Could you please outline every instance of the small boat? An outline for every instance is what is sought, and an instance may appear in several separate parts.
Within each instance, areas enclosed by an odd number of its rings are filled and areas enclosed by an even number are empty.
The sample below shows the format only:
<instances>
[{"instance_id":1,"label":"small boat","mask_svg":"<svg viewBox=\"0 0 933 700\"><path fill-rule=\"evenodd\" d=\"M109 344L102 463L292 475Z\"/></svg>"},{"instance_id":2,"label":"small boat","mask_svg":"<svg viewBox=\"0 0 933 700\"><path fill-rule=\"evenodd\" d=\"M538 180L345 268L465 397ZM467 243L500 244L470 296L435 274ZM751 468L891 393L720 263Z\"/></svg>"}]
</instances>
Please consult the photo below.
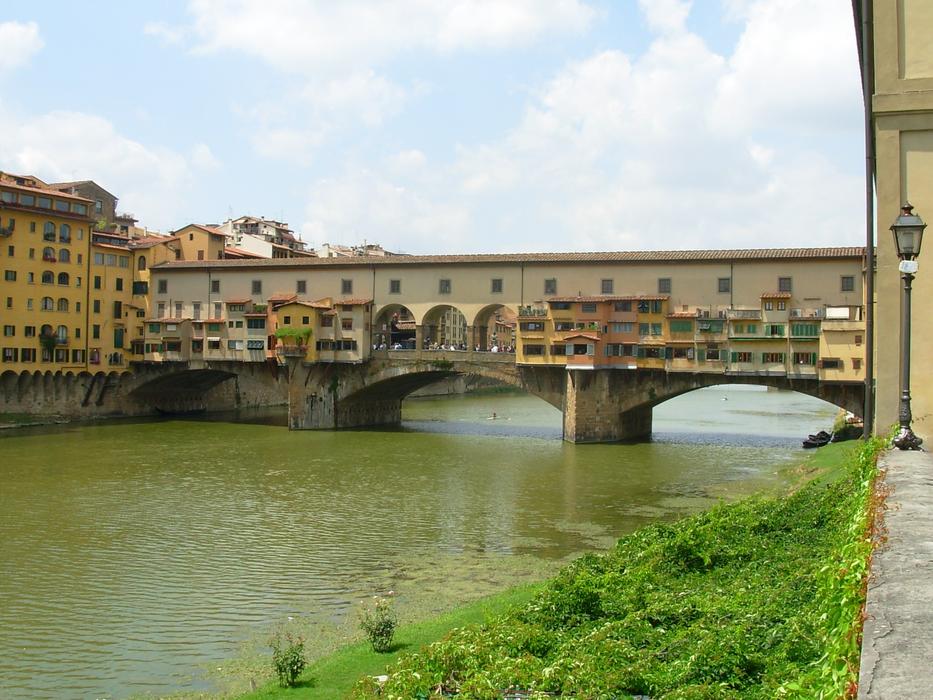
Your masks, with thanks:
<instances>
[{"instance_id":1,"label":"small boat","mask_svg":"<svg viewBox=\"0 0 933 700\"><path fill-rule=\"evenodd\" d=\"M824 431L819 431L818 433L809 435L807 439L802 441L802 445L804 449L811 449L821 447L827 444L831 441L832 435Z\"/></svg>"}]
</instances>

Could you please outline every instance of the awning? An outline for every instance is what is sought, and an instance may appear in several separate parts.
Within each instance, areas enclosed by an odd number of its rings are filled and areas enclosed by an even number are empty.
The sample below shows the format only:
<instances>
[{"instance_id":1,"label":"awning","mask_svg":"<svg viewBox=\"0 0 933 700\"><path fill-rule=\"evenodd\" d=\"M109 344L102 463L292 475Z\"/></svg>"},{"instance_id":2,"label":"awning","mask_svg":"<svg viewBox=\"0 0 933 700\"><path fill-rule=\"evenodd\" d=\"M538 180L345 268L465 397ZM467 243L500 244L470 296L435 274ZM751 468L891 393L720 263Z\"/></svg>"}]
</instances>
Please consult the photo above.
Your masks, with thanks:
<instances>
[{"instance_id":1,"label":"awning","mask_svg":"<svg viewBox=\"0 0 933 700\"><path fill-rule=\"evenodd\" d=\"M207 341L212 342L218 342L222 339L219 337L207 337Z\"/></svg>"}]
</instances>

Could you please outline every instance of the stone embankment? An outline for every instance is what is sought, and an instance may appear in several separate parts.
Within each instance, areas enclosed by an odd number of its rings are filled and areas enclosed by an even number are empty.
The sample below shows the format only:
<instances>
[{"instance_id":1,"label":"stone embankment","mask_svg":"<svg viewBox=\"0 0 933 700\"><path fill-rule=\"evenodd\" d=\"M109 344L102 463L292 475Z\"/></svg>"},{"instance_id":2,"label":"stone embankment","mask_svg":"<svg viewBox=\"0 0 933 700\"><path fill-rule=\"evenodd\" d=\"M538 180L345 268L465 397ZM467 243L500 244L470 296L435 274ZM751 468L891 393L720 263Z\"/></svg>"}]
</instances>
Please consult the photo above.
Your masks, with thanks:
<instances>
[{"instance_id":1,"label":"stone embankment","mask_svg":"<svg viewBox=\"0 0 933 700\"><path fill-rule=\"evenodd\" d=\"M883 486L888 492L884 517L887 538L873 554L868 588L863 636L858 699L864 700L926 700L933 696L933 454L926 452L905 452L893 450L882 456L879 467L885 471Z\"/></svg>"}]
</instances>

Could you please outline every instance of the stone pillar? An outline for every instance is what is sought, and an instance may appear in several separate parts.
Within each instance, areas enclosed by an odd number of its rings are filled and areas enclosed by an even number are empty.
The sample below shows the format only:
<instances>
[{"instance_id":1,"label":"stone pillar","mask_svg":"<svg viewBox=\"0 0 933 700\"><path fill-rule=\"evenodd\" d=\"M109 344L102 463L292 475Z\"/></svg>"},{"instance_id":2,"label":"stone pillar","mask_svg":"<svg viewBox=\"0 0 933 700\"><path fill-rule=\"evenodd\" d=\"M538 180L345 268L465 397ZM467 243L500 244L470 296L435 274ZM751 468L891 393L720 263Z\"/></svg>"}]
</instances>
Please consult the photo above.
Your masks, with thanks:
<instances>
[{"instance_id":1,"label":"stone pillar","mask_svg":"<svg viewBox=\"0 0 933 700\"><path fill-rule=\"evenodd\" d=\"M469 324L466 328L466 335L465 342L467 346L467 350L469 353L469 357L472 358L472 354L474 350L476 343L476 328Z\"/></svg>"},{"instance_id":2,"label":"stone pillar","mask_svg":"<svg viewBox=\"0 0 933 700\"><path fill-rule=\"evenodd\" d=\"M415 349L419 357L420 357L423 347L424 336L423 333L423 324L417 324L415 328Z\"/></svg>"},{"instance_id":3,"label":"stone pillar","mask_svg":"<svg viewBox=\"0 0 933 700\"><path fill-rule=\"evenodd\" d=\"M570 370L566 372L566 385L563 415L563 439L569 442L580 443L610 442L624 440L632 440L650 437L652 426L652 410L650 405L631 406L633 396L610 386L615 370L603 369L599 370Z\"/></svg>"}]
</instances>

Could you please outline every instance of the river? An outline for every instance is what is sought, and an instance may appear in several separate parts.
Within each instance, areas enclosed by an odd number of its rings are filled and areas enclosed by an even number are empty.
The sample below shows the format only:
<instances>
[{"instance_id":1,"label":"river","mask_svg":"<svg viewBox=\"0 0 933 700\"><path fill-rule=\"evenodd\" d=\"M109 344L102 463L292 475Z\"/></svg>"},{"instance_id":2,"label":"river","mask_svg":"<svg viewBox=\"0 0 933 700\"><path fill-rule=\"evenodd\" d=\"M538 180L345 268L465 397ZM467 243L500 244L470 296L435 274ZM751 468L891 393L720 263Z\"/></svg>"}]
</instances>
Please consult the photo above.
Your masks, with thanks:
<instances>
[{"instance_id":1,"label":"river","mask_svg":"<svg viewBox=\"0 0 933 700\"><path fill-rule=\"evenodd\" d=\"M573 446L560 441L561 414L535 397L507 393L405 401L401 429L334 432L288 432L281 411L242 418L130 421L23 429L0 433L0 698L114 698L216 687L208 672L292 615L338 623L358 600L393 587L404 605L442 607L550 571L571 554L611 544L614 538L644 524L695 512L719 500L784 488L787 477L780 470L801 461L800 438L832 423L835 408L800 394L734 387L696 391L656 407L651 443Z\"/></svg>"}]
</instances>

